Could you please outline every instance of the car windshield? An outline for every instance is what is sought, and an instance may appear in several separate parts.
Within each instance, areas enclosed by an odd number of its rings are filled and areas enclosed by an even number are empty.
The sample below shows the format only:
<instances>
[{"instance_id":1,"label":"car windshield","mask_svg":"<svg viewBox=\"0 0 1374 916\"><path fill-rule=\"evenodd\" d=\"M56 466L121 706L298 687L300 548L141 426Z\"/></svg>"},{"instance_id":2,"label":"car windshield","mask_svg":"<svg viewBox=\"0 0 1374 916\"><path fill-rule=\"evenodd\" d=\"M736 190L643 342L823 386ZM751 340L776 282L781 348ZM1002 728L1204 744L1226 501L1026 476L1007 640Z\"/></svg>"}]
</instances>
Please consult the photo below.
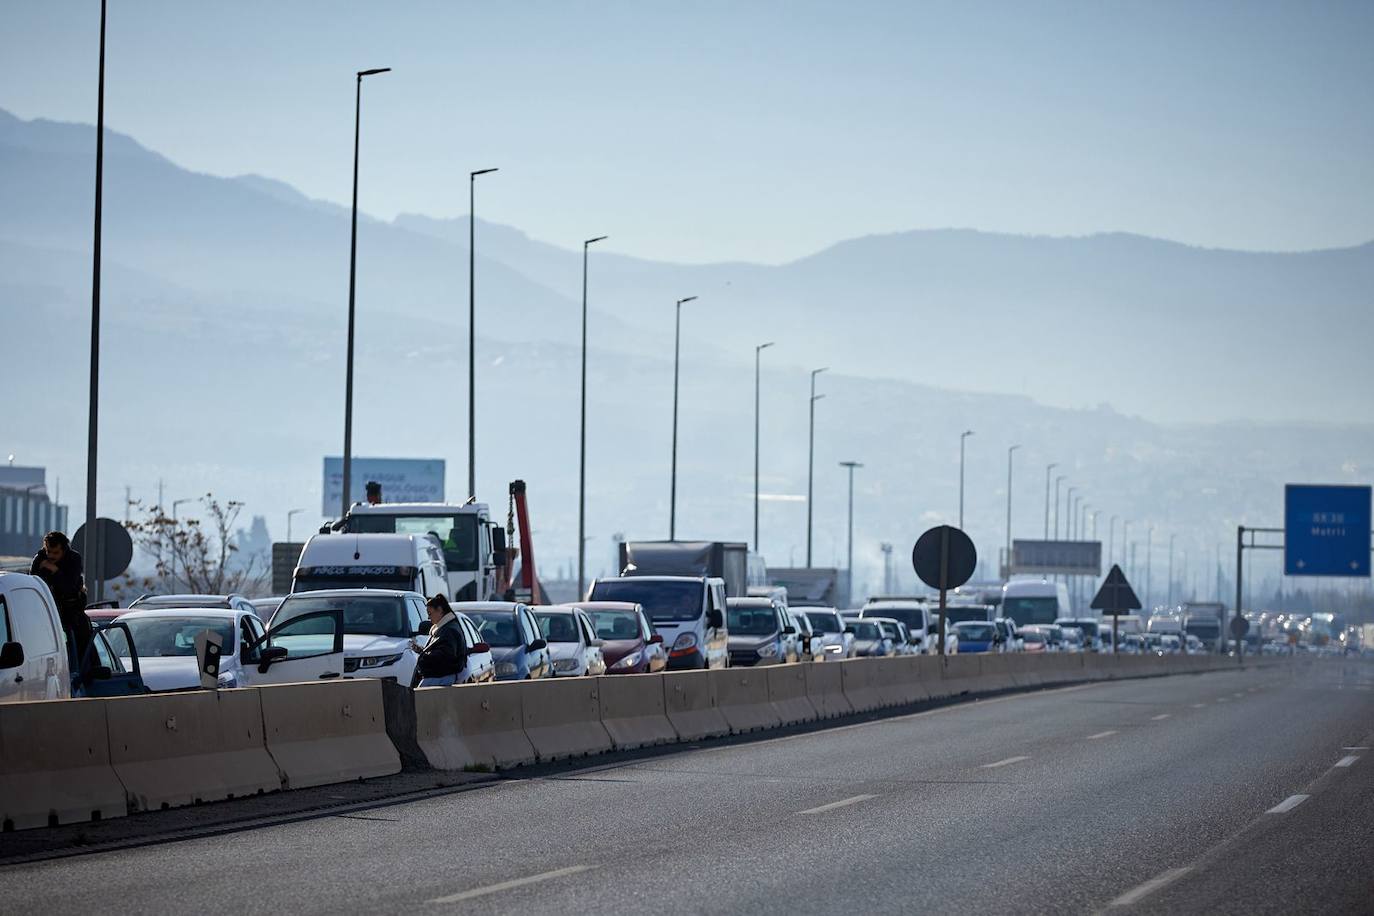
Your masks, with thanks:
<instances>
[{"instance_id":1,"label":"car windshield","mask_svg":"<svg viewBox=\"0 0 1374 916\"><path fill-rule=\"evenodd\" d=\"M1051 623L1059 617L1060 609L1058 599L1051 596L1043 597L1005 597L1002 607L1003 615L1013 620L1020 626Z\"/></svg>"},{"instance_id":2,"label":"car windshield","mask_svg":"<svg viewBox=\"0 0 1374 916\"><path fill-rule=\"evenodd\" d=\"M311 613L336 610L342 610L344 633L350 635L374 635L394 637L409 637L412 631L405 616L404 597L389 595L319 596L306 593L286 597L271 620L275 629L290 620Z\"/></svg>"},{"instance_id":3,"label":"car windshield","mask_svg":"<svg viewBox=\"0 0 1374 916\"><path fill-rule=\"evenodd\" d=\"M972 623L965 623L956 627L955 631L961 640L967 640L973 642L980 642L991 641L995 638L996 630L992 624Z\"/></svg>"},{"instance_id":4,"label":"car windshield","mask_svg":"<svg viewBox=\"0 0 1374 916\"><path fill-rule=\"evenodd\" d=\"M595 583L590 600L623 602L641 605L649 619L655 622L680 622L696 620L702 616L704 605L704 586L700 580L658 581L631 577L601 580Z\"/></svg>"},{"instance_id":5,"label":"car windshield","mask_svg":"<svg viewBox=\"0 0 1374 916\"><path fill-rule=\"evenodd\" d=\"M731 635L756 636L766 636L778 632L777 613L771 605L757 606L727 607L727 628Z\"/></svg>"},{"instance_id":6,"label":"car windshield","mask_svg":"<svg viewBox=\"0 0 1374 916\"><path fill-rule=\"evenodd\" d=\"M945 616L949 624L954 624L968 621L987 622L989 614L986 608L980 607L947 607Z\"/></svg>"},{"instance_id":7,"label":"car windshield","mask_svg":"<svg viewBox=\"0 0 1374 916\"><path fill-rule=\"evenodd\" d=\"M350 516L347 530L363 533L392 533L418 535L434 535L442 546L448 570L476 570L479 539L479 518L473 514L441 515L385 515L368 513Z\"/></svg>"},{"instance_id":8,"label":"car windshield","mask_svg":"<svg viewBox=\"0 0 1374 916\"><path fill-rule=\"evenodd\" d=\"M926 630L926 611L920 608L880 607L864 610L866 615L877 617L886 617L901 621L911 630L917 632L922 632Z\"/></svg>"},{"instance_id":9,"label":"car windshield","mask_svg":"<svg viewBox=\"0 0 1374 916\"><path fill-rule=\"evenodd\" d=\"M127 624L141 658L162 657L195 657L195 641L197 634L208 629L220 637L222 650L225 655L236 651L234 619L225 617L207 617L169 616L165 617L140 617L126 618L122 622Z\"/></svg>"},{"instance_id":10,"label":"car windshield","mask_svg":"<svg viewBox=\"0 0 1374 916\"><path fill-rule=\"evenodd\" d=\"M1021 629L1019 634L1023 640L1028 643L1039 644L1043 644L1046 640L1044 634L1035 630L1029 630Z\"/></svg>"},{"instance_id":11,"label":"car windshield","mask_svg":"<svg viewBox=\"0 0 1374 916\"><path fill-rule=\"evenodd\" d=\"M598 639L605 640L635 640L641 636L636 612L625 610L589 610L588 613L592 620L594 630Z\"/></svg>"},{"instance_id":12,"label":"car windshield","mask_svg":"<svg viewBox=\"0 0 1374 916\"><path fill-rule=\"evenodd\" d=\"M568 613L544 612L536 612L535 616L543 636L546 641L553 643L579 643L578 629L573 615Z\"/></svg>"},{"instance_id":13,"label":"car windshield","mask_svg":"<svg viewBox=\"0 0 1374 916\"><path fill-rule=\"evenodd\" d=\"M521 644L519 629L514 613L510 611L491 610L487 611L468 611L468 615L477 627L481 639L489 645L497 647L514 647Z\"/></svg>"},{"instance_id":14,"label":"car windshield","mask_svg":"<svg viewBox=\"0 0 1374 916\"><path fill-rule=\"evenodd\" d=\"M900 633L896 624L882 621L879 625L884 635L889 638L895 640L900 640Z\"/></svg>"},{"instance_id":15,"label":"car windshield","mask_svg":"<svg viewBox=\"0 0 1374 916\"><path fill-rule=\"evenodd\" d=\"M859 640L868 640L873 641L880 640L882 636L881 632L876 624L870 621L859 620L855 620L850 622L853 628L855 638Z\"/></svg>"},{"instance_id":16,"label":"car windshield","mask_svg":"<svg viewBox=\"0 0 1374 916\"><path fill-rule=\"evenodd\" d=\"M824 634L837 634L842 632L844 628L837 613L818 611L809 611L804 613L815 630Z\"/></svg>"}]
</instances>

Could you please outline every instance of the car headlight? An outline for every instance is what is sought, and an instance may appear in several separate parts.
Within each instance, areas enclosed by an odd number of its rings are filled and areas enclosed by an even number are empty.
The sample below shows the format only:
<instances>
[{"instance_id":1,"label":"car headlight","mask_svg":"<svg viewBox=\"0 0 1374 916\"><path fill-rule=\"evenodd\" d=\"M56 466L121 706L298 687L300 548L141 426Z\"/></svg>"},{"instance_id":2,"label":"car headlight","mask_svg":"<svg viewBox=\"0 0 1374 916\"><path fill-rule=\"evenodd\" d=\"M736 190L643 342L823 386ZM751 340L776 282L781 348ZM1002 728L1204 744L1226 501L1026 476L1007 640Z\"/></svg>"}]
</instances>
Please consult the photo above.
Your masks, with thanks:
<instances>
[{"instance_id":1,"label":"car headlight","mask_svg":"<svg viewBox=\"0 0 1374 916\"><path fill-rule=\"evenodd\" d=\"M219 674L217 680L217 688L235 688L238 686L236 673L235 671L224 672Z\"/></svg>"},{"instance_id":2,"label":"car headlight","mask_svg":"<svg viewBox=\"0 0 1374 916\"><path fill-rule=\"evenodd\" d=\"M498 675L503 674L512 674L516 673L517 667L513 662L498 662L495 666L495 671Z\"/></svg>"},{"instance_id":3,"label":"car headlight","mask_svg":"<svg viewBox=\"0 0 1374 916\"><path fill-rule=\"evenodd\" d=\"M766 643L758 648L758 653L761 658L772 658L778 656L778 647L776 643Z\"/></svg>"},{"instance_id":4,"label":"car headlight","mask_svg":"<svg viewBox=\"0 0 1374 916\"><path fill-rule=\"evenodd\" d=\"M400 661L403 656L403 652L391 655L362 657L358 659L358 668L364 669L382 667L394 664Z\"/></svg>"},{"instance_id":5,"label":"car headlight","mask_svg":"<svg viewBox=\"0 0 1374 916\"><path fill-rule=\"evenodd\" d=\"M555 671L566 672L575 671L579 666L578 660L572 658L556 659L553 666Z\"/></svg>"},{"instance_id":6,"label":"car headlight","mask_svg":"<svg viewBox=\"0 0 1374 916\"><path fill-rule=\"evenodd\" d=\"M614 669L626 669L631 668L637 665L641 662L643 655L642 650L635 650L614 663L611 667Z\"/></svg>"},{"instance_id":7,"label":"car headlight","mask_svg":"<svg viewBox=\"0 0 1374 916\"><path fill-rule=\"evenodd\" d=\"M697 639L695 634L690 632L683 632L675 640L672 647L672 651L685 651L693 649L697 646Z\"/></svg>"}]
</instances>

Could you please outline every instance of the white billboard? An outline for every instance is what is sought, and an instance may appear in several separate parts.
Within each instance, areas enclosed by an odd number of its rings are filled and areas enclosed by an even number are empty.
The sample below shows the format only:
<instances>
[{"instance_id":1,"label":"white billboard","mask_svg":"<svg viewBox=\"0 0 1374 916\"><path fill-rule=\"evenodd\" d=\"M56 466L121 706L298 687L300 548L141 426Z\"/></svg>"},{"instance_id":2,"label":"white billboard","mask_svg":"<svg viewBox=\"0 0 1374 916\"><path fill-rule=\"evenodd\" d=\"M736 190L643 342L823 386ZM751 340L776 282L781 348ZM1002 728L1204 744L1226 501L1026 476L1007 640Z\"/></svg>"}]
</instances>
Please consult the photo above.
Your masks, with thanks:
<instances>
[{"instance_id":1,"label":"white billboard","mask_svg":"<svg viewBox=\"0 0 1374 916\"><path fill-rule=\"evenodd\" d=\"M388 502L443 502L445 498L445 463L444 459L375 458L354 456L351 463L350 495L349 504L364 501L366 482L373 481L381 484L383 501ZM326 456L323 461L323 513L326 518L338 517L342 507L342 457Z\"/></svg>"}]
</instances>

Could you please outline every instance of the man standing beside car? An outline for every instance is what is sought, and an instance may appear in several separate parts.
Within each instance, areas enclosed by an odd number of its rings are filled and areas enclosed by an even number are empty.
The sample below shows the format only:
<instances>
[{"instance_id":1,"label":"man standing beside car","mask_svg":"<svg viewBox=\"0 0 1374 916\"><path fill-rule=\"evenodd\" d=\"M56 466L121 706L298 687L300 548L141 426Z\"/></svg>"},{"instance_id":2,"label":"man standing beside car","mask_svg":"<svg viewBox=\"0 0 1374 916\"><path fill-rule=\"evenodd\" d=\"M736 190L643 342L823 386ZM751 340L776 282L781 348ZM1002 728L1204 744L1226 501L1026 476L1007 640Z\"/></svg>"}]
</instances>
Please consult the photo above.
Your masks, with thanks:
<instances>
[{"instance_id":1,"label":"man standing beside car","mask_svg":"<svg viewBox=\"0 0 1374 916\"><path fill-rule=\"evenodd\" d=\"M77 663L81 662L92 637L91 625L85 613L86 596L82 555L72 549L68 538L62 531L51 531L43 538L43 546L33 559L30 574L39 578L48 586L56 603L69 646Z\"/></svg>"},{"instance_id":2,"label":"man standing beside car","mask_svg":"<svg viewBox=\"0 0 1374 916\"><path fill-rule=\"evenodd\" d=\"M431 623L428 643L421 649L412 641L418 653L412 687L452 686L466 663L466 651L457 617L444 594L436 594L425 605Z\"/></svg>"}]
</instances>

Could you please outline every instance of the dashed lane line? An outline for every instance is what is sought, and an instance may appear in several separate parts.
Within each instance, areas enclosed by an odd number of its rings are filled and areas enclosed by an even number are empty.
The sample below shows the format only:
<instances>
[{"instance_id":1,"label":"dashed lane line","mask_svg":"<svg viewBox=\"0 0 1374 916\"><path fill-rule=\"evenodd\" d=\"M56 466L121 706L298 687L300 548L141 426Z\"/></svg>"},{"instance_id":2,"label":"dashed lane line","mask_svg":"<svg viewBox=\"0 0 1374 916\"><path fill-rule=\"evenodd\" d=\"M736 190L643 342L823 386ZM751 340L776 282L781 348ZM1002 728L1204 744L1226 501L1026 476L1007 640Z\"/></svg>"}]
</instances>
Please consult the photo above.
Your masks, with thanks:
<instances>
[{"instance_id":1,"label":"dashed lane line","mask_svg":"<svg viewBox=\"0 0 1374 916\"><path fill-rule=\"evenodd\" d=\"M594 866L584 865L576 865L469 890L442 897L432 899L426 902L433 904L449 904L501 892L528 885L584 872L589 870Z\"/></svg>"},{"instance_id":2,"label":"dashed lane line","mask_svg":"<svg viewBox=\"0 0 1374 916\"><path fill-rule=\"evenodd\" d=\"M1151 717L1152 721L1161 721L1170 718L1171 714L1167 713L1163 713Z\"/></svg>"},{"instance_id":3,"label":"dashed lane line","mask_svg":"<svg viewBox=\"0 0 1374 916\"><path fill-rule=\"evenodd\" d=\"M1294 809L1308 799L1311 795L1303 794L1297 794L1289 797L1282 802L1268 810L1266 814L1284 814Z\"/></svg>"},{"instance_id":4,"label":"dashed lane line","mask_svg":"<svg viewBox=\"0 0 1374 916\"><path fill-rule=\"evenodd\" d=\"M1172 883L1191 870L1187 866L1168 870L1124 893L1111 901L1109 906L1115 907L1128 906L1134 904L1148 895Z\"/></svg>"},{"instance_id":5,"label":"dashed lane line","mask_svg":"<svg viewBox=\"0 0 1374 916\"><path fill-rule=\"evenodd\" d=\"M1009 765L1026 760L1030 759L1028 755L1010 757L993 763L981 765L981 768L997 768Z\"/></svg>"},{"instance_id":6,"label":"dashed lane line","mask_svg":"<svg viewBox=\"0 0 1374 916\"><path fill-rule=\"evenodd\" d=\"M1087 740L1095 740L1107 737L1118 733L1117 730L1108 730L1088 736Z\"/></svg>"},{"instance_id":7,"label":"dashed lane line","mask_svg":"<svg viewBox=\"0 0 1374 916\"><path fill-rule=\"evenodd\" d=\"M870 794L862 794L804 810L799 812L801 814L818 814L859 803L876 797L876 795Z\"/></svg>"},{"instance_id":8,"label":"dashed lane line","mask_svg":"<svg viewBox=\"0 0 1374 916\"><path fill-rule=\"evenodd\" d=\"M1349 768L1360 759L1359 755L1347 755L1340 759L1334 766L1336 768Z\"/></svg>"}]
</instances>

